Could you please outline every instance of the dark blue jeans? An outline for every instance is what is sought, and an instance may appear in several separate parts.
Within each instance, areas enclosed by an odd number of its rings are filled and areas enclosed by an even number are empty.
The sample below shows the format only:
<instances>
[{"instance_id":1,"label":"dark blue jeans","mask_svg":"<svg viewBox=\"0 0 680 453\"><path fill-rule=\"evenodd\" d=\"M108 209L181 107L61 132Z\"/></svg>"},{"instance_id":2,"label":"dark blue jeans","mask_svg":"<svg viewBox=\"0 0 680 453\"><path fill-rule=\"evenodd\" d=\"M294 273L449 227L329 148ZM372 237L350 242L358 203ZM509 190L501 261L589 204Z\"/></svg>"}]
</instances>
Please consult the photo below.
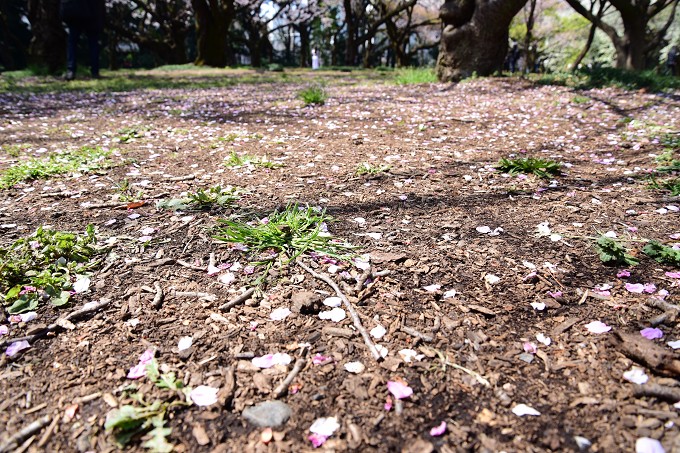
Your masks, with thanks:
<instances>
[{"instance_id":1,"label":"dark blue jeans","mask_svg":"<svg viewBox=\"0 0 680 453\"><path fill-rule=\"evenodd\" d=\"M77 51L79 38L83 32L87 35L88 42L90 69L91 75L95 77L99 77L99 30L93 26L85 26L78 24L68 24L67 59L67 70L75 74L77 65Z\"/></svg>"}]
</instances>

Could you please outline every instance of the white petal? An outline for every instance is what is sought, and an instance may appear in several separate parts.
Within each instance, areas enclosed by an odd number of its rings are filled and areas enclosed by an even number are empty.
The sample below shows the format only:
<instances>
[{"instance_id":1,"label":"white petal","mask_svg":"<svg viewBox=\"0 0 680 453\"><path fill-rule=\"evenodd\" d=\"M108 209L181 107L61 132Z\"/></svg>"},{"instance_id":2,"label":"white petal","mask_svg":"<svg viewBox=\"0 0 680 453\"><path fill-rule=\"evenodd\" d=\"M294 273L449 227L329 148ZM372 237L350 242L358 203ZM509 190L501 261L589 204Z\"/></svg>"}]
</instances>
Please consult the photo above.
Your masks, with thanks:
<instances>
[{"instance_id":1,"label":"white petal","mask_svg":"<svg viewBox=\"0 0 680 453\"><path fill-rule=\"evenodd\" d=\"M365 367L361 362L357 361L355 362L349 362L344 365L345 370L351 373L359 374L365 370Z\"/></svg>"},{"instance_id":2,"label":"white petal","mask_svg":"<svg viewBox=\"0 0 680 453\"><path fill-rule=\"evenodd\" d=\"M659 441L655 439L643 437L636 440L635 449L636 453L666 453L663 447Z\"/></svg>"},{"instance_id":3,"label":"white petal","mask_svg":"<svg viewBox=\"0 0 680 453\"><path fill-rule=\"evenodd\" d=\"M213 404L217 402L217 395L218 389L208 386L201 385L193 389L190 393L190 398L196 405L201 406L208 406Z\"/></svg>"},{"instance_id":4,"label":"white petal","mask_svg":"<svg viewBox=\"0 0 680 453\"><path fill-rule=\"evenodd\" d=\"M340 426L338 422L337 417L328 417L324 418L320 418L315 421L309 429L310 432L324 436L331 436Z\"/></svg>"},{"instance_id":5,"label":"white petal","mask_svg":"<svg viewBox=\"0 0 680 453\"><path fill-rule=\"evenodd\" d=\"M84 292L88 290L91 282L89 277L81 276L76 281L73 285L73 289L76 293L80 293Z\"/></svg>"},{"instance_id":6,"label":"white petal","mask_svg":"<svg viewBox=\"0 0 680 453\"><path fill-rule=\"evenodd\" d=\"M675 340L677 341L670 341L667 343L672 349L676 349L680 348L680 340Z\"/></svg>"},{"instance_id":7,"label":"white petal","mask_svg":"<svg viewBox=\"0 0 680 453\"><path fill-rule=\"evenodd\" d=\"M382 358L385 358L388 354L388 349L381 345L377 344L375 344L375 347L378 352Z\"/></svg>"},{"instance_id":8,"label":"white petal","mask_svg":"<svg viewBox=\"0 0 680 453\"><path fill-rule=\"evenodd\" d=\"M385 328L381 325L377 325L377 326L373 328L370 332L371 336L377 339L381 339L386 333L387 332Z\"/></svg>"},{"instance_id":9,"label":"white petal","mask_svg":"<svg viewBox=\"0 0 680 453\"><path fill-rule=\"evenodd\" d=\"M434 292L438 291L441 287L442 286L437 284L433 284L428 286L426 286L422 288L429 292Z\"/></svg>"},{"instance_id":10,"label":"white petal","mask_svg":"<svg viewBox=\"0 0 680 453\"><path fill-rule=\"evenodd\" d=\"M530 305L536 310L541 311L545 309L546 308L546 304L542 302L531 302Z\"/></svg>"},{"instance_id":11,"label":"white petal","mask_svg":"<svg viewBox=\"0 0 680 453\"><path fill-rule=\"evenodd\" d=\"M492 285L498 283L501 279L501 278L493 274L486 274L484 278L484 280L488 283Z\"/></svg>"},{"instance_id":12,"label":"white petal","mask_svg":"<svg viewBox=\"0 0 680 453\"><path fill-rule=\"evenodd\" d=\"M491 232L491 228L487 226L478 226L480 227L476 227L476 231L482 234L487 234Z\"/></svg>"},{"instance_id":13,"label":"white petal","mask_svg":"<svg viewBox=\"0 0 680 453\"><path fill-rule=\"evenodd\" d=\"M536 336L537 341L547 346L548 346L551 344L551 340L548 336L547 338L543 333L538 333Z\"/></svg>"},{"instance_id":14,"label":"white petal","mask_svg":"<svg viewBox=\"0 0 680 453\"><path fill-rule=\"evenodd\" d=\"M319 318L329 320L336 322L340 322L346 318L346 313L342 308L336 307L329 311L321 312L319 314Z\"/></svg>"},{"instance_id":15,"label":"white petal","mask_svg":"<svg viewBox=\"0 0 680 453\"><path fill-rule=\"evenodd\" d=\"M365 235L375 240L380 240L382 237L382 233L376 232L372 232L370 233L366 233Z\"/></svg>"},{"instance_id":16,"label":"white petal","mask_svg":"<svg viewBox=\"0 0 680 453\"><path fill-rule=\"evenodd\" d=\"M290 315L291 314L291 310L289 308L285 307L281 307L274 310L270 313L270 319L274 321L279 321L284 319Z\"/></svg>"},{"instance_id":17,"label":"white petal","mask_svg":"<svg viewBox=\"0 0 680 453\"><path fill-rule=\"evenodd\" d=\"M642 368L637 367L633 366L631 369L623 373L623 378L630 382L641 385L647 382L649 378L646 374Z\"/></svg>"},{"instance_id":18,"label":"white petal","mask_svg":"<svg viewBox=\"0 0 680 453\"><path fill-rule=\"evenodd\" d=\"M542 415L538 411L531 407L524 404L519 404L514 407L513 407L512 411L515 415L519 416L523 416L528 415L537 416Z\"/></svg>"},{"instance_id":19,"label":"white petal","mask_svg":"<svg viewBox=\"0 0 680 453\"><path fill-rule=\"evenodd\" d=\"M193 341L192 337L188 336L187 336L180 338L180 339L178 343L178 350L181 351L185 350L191 347L193 342Z\"/></svg>"},{"instance_id":20,"label":"white petal","mask_svg":"<svg viewBox=\"0 0 680 453\"><path fill-rule=\"evenodd\" d=\"M443 294L442 298L444 299L451 298L455 297L457 295L457 291L454 289L447 291Z\"/></svg>"},{"instance_id":21,"label":"white petal","mask_svg":"<svg viewBox=\"0 0 680 453\"><path fill-rule=\"evenodd\" d=\"M339 297L332 296L334 297L329 297L324 300L323 304L330 307L338 307L342 305L342 299Z\"/></svg>"}]
</instances>

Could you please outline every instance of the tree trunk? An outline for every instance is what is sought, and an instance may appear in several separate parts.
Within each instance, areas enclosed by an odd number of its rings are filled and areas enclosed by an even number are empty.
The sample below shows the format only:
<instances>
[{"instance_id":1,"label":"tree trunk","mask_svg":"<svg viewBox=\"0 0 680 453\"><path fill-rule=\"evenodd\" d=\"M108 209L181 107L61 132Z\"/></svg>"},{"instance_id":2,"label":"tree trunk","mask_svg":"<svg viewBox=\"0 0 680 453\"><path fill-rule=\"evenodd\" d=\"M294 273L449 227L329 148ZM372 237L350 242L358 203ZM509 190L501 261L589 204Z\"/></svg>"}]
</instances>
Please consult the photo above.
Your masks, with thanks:
<instances>
[{"instance_id":1,"label":"tree trunk","mask_svg":"<svg viewBox=\"0 0 680 453\"><path fill-rule=\"evenodd\" d=\"M357 52L356 36L357 32L356 23L356 18L352 9L351 0L343 0L344 9L347 28L346 53L345 60L345 65L352 66L356 64Z\"/></svg>"},{"instance_id":2,"label":"tree trunk","mask_svg":"<svg viewBox=\"0 0 680 453\"><path fill-rule=\"evenodd\" d=\"M198 66L204 65L218 67L224 67L227 63L226 55L227 35L229 27L234 17L234 7L233 0L211 0L209 4L204 0L192 0L192 4L196 18L197 50L197 57L194 63Z\"/></svg>"},{"instance_id":3,"label":"tree trunk","mask_svg":"<svg viewBox=\"0 0 680 453\"><path fill-rule=\"evenodd\" d=\"M645 61L647 42L648 42L646 30L647 28L648 18L643 15L632 15L628 17L622 17L624 28L623 38L620 40L613 40L616 53L616 67L621 69L632 70L641 70L646 69L646 61Z\"/></svg>"},{"instance_id":4,"label":"tree trunk","mask_svg":"<svg viewBox=\"0 0 680 453\"><path fill-rule=\"evenodd\" d=\"M440 9L440 17L444 25L441 38L439 55L437 63L437 74L440 81L456 81L476 73L481 76L486 76L502 68L508 45L508 30L511 21L528 0L446 0Z\"/></svg>"},{"instance_id":5,"label":"tree trunk","mask_svg":"<svg viewBox=\"0 0 680 453\"><path fill-rule=\"evenodd\" d=\"M28 17L31 24L31 28L33 36L30 43L29 50L29 63L40 66L46 66L50 73L55 73L63 67L65 63L66 51L66 34L61 23L59 8L59 0L28 0Z\"/></svg>"},{"instance_id":6,"label":"tree trunk","mask_svg":"<svg viewBox=\"0 0 680 453\"><path fill-rule=\"evenodd\" d=\"M533 42L533 31L535 23L535 16L537 0L529 0L530 4L529 13L526 23L526 32L524 45L525 57L525 72L529 73L533 72L536 61L536 53L537 49L532 48Z\"/></svg>"},{"instance_id":7,"label":"tree trunk","mask_svg":"<svg viewBox=\"0 0 680 453\"><path fill-rule=\"evenodd\" d=\"M309 27L307 23L303 23L296 27L298 31L300 38L300 67L304 68L310 66L310 57L311 53L310 48L310 31Z\"/></svg>"}]
</instances>

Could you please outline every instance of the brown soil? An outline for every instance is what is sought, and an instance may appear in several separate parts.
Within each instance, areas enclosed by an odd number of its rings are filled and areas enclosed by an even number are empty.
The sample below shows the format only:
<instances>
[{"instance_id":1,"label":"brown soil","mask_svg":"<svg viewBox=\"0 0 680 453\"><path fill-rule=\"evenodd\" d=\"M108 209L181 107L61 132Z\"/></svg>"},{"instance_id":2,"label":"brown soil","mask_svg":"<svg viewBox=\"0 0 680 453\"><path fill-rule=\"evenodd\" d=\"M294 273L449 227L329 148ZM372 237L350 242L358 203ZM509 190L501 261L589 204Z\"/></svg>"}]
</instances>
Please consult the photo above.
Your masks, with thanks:
<instances>
[{"instance_id":1,"label":"brown soil","mask_svg":"<svg viewBox=\"0 0 680 453\"><path fill-rule=\"evenodd\" d=\"M92 222L101 241L117 237L105 268L93 274L91 288L63 310L41 305L36 321L10 325L9 339L24 336L91 301L112 300L103 310L75 321L75 330L57 329L14 357L0 358L0 442L45 415L56 420L48 439L37 447L48 427L22 439L28 451L113 451L117 448L103 426L111 407L133 402L122 390L134 382L148 402L169 395L144 380L128 381L126 374L148 347L156 348L156 360L190 386L207 385L222 389L217 405L173 408L169 413L170 440L178 451L312 451L308 429L318 417L338 416L340 427L320 451L498 452L578 451L578 436L592 441L591 452L633 451L638 437L658 438L668 451L680 451L679 416L673 400L641 395L622 374L636 364L670 393L680 391L674 351L665 343L679 338L672 316L658 326L666 335L655 342L663 357L637 333L664 312L650 306L654 295L628 292L624 283L652 283L668 292L667 303L678 303L679 282L664 273L676 270L643 257L628 279L616 277L621 268L602 265L589 237L612 230L621 238L670 240L669 235L680 232L676 198L649 189L645 175L665 148L658 139L680 128L678 96L604 89L577 93L565 87L535 86L516 79L477 80L453 86L426 85L402 87L337 78L329 79L327 103L309 108L295 98L301 83L253 84L216 89L22 95L0 95L0 145L28 144L19 158L0 152L0 169L26 156L92 144L117 150L116 166L103 172L27 182L0 192L0 245L4 246L44 225L81 232ZM248 287L254 276L235 270L236 281L227 286L205 271L178 264L177 259L203 269L214 252L217 264L247 263L246 255L213 239L211 228L230 214L266 215L290 202L320 206L336 219L328 229L371 255L373 272L389 271L357 288L356 279L363 273L350 264L340 264L352 277L341 285L369 331L380 323L388 332L378 343L390 351L384 361L374 361L360 335L338 336L327 327L354 329L351 317L337 324L310 313L294 313L282 321L269 320L272 309L288 307L307 290L327 298L334 290L295 264L271 274L262 294L223 312L218 308ZM262 431L242 418L242 409L268 399L294 365L256 370L248 358L278 352L309 359L280 400L291 406L293 415L267 446L260 440ZM154 202L219 184L238 186L249 191L234 208L185 213L157 210ZM550 179L503 175L492 168L499 159L513 154L549 158L567 164L563 175ZM232 168L222 165L231 152L269 157L286 165L280 169ZM386 412L387 381L406 381L415 394ZM128 210L116 188L126 177L145 205ZM361 162L391 166L385 174L355 176ZM535 235L541 221L564 237L559 242ZM583 326L597 319L613 327L609 333L592 334ZM136 128L143 136L121 144L116 141L122 128ZM419 362L405 363L397 352L408 347L425 356ZM518 403L534 407L541 415L519 417L511 411ZM360 360L367 368L360 374L347 373L343 364ZM178 354L178 339L193 336L192 349ZM327 275L329 264L307 257L304 261ZM155 283L166 295L159 309L153 304ZM156 229L149 245L137 240L148 226ZM611 297L601 298L591 290L609 283ZM481 225L504 230L496 237L476 231ZM448 427L443 437L428 434L444 420ZM212 299L184 296L176 292L211 293ZM63 419L66 408L79 404L74 419ZM489 387L452 364L464 367L490 383ZM553 340L547 347L535 339L540 332ZM525 354L524 343L534 342L539 352ZM324 364L311 363L317 353L329 358ZM531 302L544 302L545 310L533 309ZM141 451L139 438L130 447Z\"/></svg>"}]
</instances>

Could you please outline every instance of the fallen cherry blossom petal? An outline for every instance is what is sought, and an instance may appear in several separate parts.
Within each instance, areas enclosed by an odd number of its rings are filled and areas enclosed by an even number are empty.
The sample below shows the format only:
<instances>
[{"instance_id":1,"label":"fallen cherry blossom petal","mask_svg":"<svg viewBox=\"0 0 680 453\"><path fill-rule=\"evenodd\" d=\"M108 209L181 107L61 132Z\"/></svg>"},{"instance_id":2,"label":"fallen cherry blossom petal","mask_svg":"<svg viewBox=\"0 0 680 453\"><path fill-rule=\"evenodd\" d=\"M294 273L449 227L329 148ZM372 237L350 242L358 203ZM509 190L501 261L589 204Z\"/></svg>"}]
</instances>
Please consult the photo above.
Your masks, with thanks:
<instances>
[{"instance_id":1,"label":"fallen cherry blossom petal","mask_svg":"<svg viewBox=\"0 0 680 453\"><path fill-rule=\"evenodd\" d=\"M73 283L73 290L77 293L82 293L88 290L91 282L89 277L81 277Z\"/></svg>"},{"instance_id":2,"label":"fallen cherry blossom petal","mask_svg":"<svg viewBox=\"0 0 680 453\"><path fill-rule=\"evenodd\" d=\"M329 311L321 312L318 315L320 319L329 320L336 322L340 322L346 318L346 312L342 308L336 307Z\"/></svg>"},{"instance_id":3,"label":"fallen cherry blossom petal","mask_svg":"<svg viewBox=\"0 0 680 453\"><path fill-rule=\"evenodd\" d=\"M645 328L640 331L640 334L645 338L651 340L658 339L663 337L663 331L657 328Z\"/></svg>"},{"instance_id":4,"label":"fallen cherry blossom petal","mask_svg":"<svg viewBox=\"0 0 680 453\"><path fill-rule=\"evenodd\" d=\"M486 274L484 277L485 282L486 282L491 285L498 283L501 279L501 278L493 274Z\"/></svg>"},{"instance_id":5,"label":"fallen cherry blossom petal","mask_svg":"<svg viewBox=\"0 0 680 453\"><path fill-rule=\"evenodd\" d=\"M318 353L313 357L312 362L313 364L317 365L325 362L329 360L329 357L327 357L321 354Z\"/></svg>"},{"instance_id":6,"label":"fallen cherry blossom petal","mask_svg":"<svg viewBox=\"0 0 680 453\"><path fill-rule=\"evenodd\" d=\"M356 362L349 362L344 365L345 370L351 373L357 374L362 372L365 370L365 366L360 362L358 361L354 361Z\"/></svg>"},{"instance_id":7,"label":"fallen cherry blossom petal","mask_svg":"<svg viewBox=\"0 0 680 453\"><path fill-rule=\"evenodd\" d=\"M443 299L452 298L456 296L457 295L457 291L454 289L453 289L445 292L444 293L442 296Z\"/></svg>"},{"instance_id":8,"label":"fallen cherry blossom petal","mask_svg":"<svg viewBox=\"0 0 680 453\"><path fill-rule=\"evenodd\" d=\"M1 336L9 334L9 327L5 325L1 325L0 328L0 336Z\"/></svg>"},{"instance_id":9,"label":"fallen cherry blossom petal","mask_svg":"<svg viewBox=\"0 0 680 453\"><path fill-rule=\"evenodd\" d=\"M404 362L409 363L417 360L418 361L422 360L424 358L424 354L417 354L416 350L410 349L403 349L399 351L398 352L399 356L401 357Z\"/></svg>"},{"instance_id":10,"label":"fallen cherry blossom petal","mask_svg":"<svg viewBox=\"0 0 680 453\"><path fill-rule=\"evenodd\" d=\"M339 297L332 296L334 297L329 297L324 300L323 304L330 307L339 307L342 303L342 299Z\"/></svg>"},{"instance_id":11,"label":"fallen cherry blossom petal","mask_svg":"<svg viewBox=\"0 0 680 453\"><path fill-rule=\"evenodd\" d=\"M632 293L636 293L641 294L644 290L644 286L645 285L637 283L639 284L626 283L625 286L626 290Z\"/></svg>"},{"instance_id":12,"label":"fallen cherry blossom petal","mask_svg":"<svg viewBox=\"0 0 680 453\"><path fill-rule=\"evenodd\" d=\"M525 342L523 345L523 347L524 351L528 353L535 354L538 350L536 344L529 342Z\"/></svg>"},{"instance_id":13,"label":"fallen cherry blossom petal","mask_svg":"<svg viewBox=\"0 0 680 453\"><path fill-rule=\"evenodd\" d=\"M270 368L276 365L287 365L291 363L292 359L288 354L284 353L275 353L253 358L251 362L256 366L260 368Z\"/></svg>"},{"instance_id":14,"label":"fallen cherry blossom petal","mask_svg":"<svg viewBox=\"0 0 680 453\"><path fill-rule=\"evenodd\" d=\"M680 340L675 340L677 341L670 341L667 343L669 347L670 347L673 349L679 349L680 347Z\"/></svg>"},{"instance_id":15,"label":"fallen cherry blossom petal","mask_svg":"<svg viewBox=\"0 0 680 453\"><path fill-rule=\"evenodd\" d=\"M537 341L538 341L546 346L549 346L551 343L551 338L547 337L542 333L537 333L536 336Z\"/></svg>"},{"instance_id":16,"label":"fallen cherry blossom petal","mask_svg":"<svg viewBox=\"0 0 680 453\"><path fill-rule=\"evenodd\" d=\"M516 415L521 417L522 416L528 415L533 416L537 416L542 415L538 411L531 407L524 404L519 404L512 408L512 412Z\"/></svg>"},{"instance_id":17,"label":"fallen cherry blossom petal","mask_svg":"<svg viewBox=\"0 0 680 453\"><path fill-rule=\"evenodd\" d=\"M438 284L435 284L431 285L423 287L423 289L427 291L427 292L431 292L433 293L438 291L441 287L442 286Z\"/></svg>"},{"instance_id":18,"label":"fallen cherry blossom petal","mask_svg":"<svg viewBox=\"0 0 680 453\"><path fill-rule=\"evenodd\" d=\"M656 285L655 285L652 283L645 283L643 287L643 291L646 293L651 294L655 292L656 292Z\"/></svg>"},{"instance_id":19,"label":"fallen cherry blossom petal","mask_svg":"<svg viewBox=\"0 0 680 453\"><path fill-rule=\"evenodd\" d=\"M395 398L400 399L404 399L409 397L413 394L413 390L409 386L402 382L398 381L388 381L387 386L389 391Z\"/></svg>"},{"instance_id":20,"label":"fallen cherry blossom petal","mask_svg":"<svg viewBox=\"0 0 680 453\"><path fill-rule=\"evenodd\" d=\"M492 231L490 227L486 226L478 226L480 227L476 227L476 231L482 234L487 234L491 232Z\"/></svg>"},{"instance_id":21,"label":"fallen cherry blossom petal","mask_svg":"<svg viewBox=\"0 0 680 453\"><path fill-rule=\"evenodd\" d=\"M617 274L617 278L627 278L631 276L630 271L624 269L624 270L619 271Z\"/></svg>"},{"instance_id":22,"label":"fallen cherry blossom petal","mask_svg":"<svg viewBox=\"0 0 680 453\"><path fill-rule=\"evenodd\" d=\"M383 407L386 412L388 412L392 409L393 405L393 401L391 397L392 396L387 396Z\"/></svg>"},{"instance_id":23,"label":"fallen cherry blossom petal","mask_svg":"<svg viewBox=\"0 0 680 453\"><path fill-rule=\"evenodd\" d=\"M37 319L37 313L32 311L31 312L27 312L19 315L21 322L22 322L26 323L31 321Z\"/></svg>"},{"instance_id":24,"label":"fallen cherry blossom petal","mask_svg":"<svg viewBox=\"0 0 680 453\"><path fill-rule=\"evenodd\" d=\"M371 328L370 334L373 338L380 339L385 335L387 331L386 330L382 325L377 325L377 326L372 329Z\"/></svg>"},{"instance_id":25,"label":"fallen cherry blossom petal","mask_svg":"<svg viewBox=\"0 0 680 453\"><path fill-rule=\"evenodd\" d=\"M308 439L312 444L314 448L317 448L324 444L328 438L328 436L321 435L312 433L314 434L312 434L308 435Z\"/></svg>"},{"instance_id":26,"label":"fallen cherry blossom petal","mask_svg":"<svg viewBox=\"0 0 680 453\"><path fill-rule=\"evenodd\" d=\"M146 364L140 363L130 369L127 375L127 379L138 379L142 377L146 376Z\"/></svg>"},{"instance_id":27,"label":"fallen cherry blossom petal","mask_svg":"<svg viewBox=\"0 0 680 453\"><path fill-rule=\"evenodd\" d=\"M145 365L151 362L153 359L155 355L155 349L151 348L149 348L141 355L140 356L139 360L139 364Z\"/></svg>"},{"instance_id":28,"label":"fallen cherry blossom petal","mask_svg":"<svg viewBox=\"0 0 680 453\"><path fill-rule=\"evenodd\" d=\"M192 390L189 395L191 399L196 405L201 406L208 406L213 404L217 402L217 394L219 389L204 385L200 385Z\"/></svg>"},{"instance_id":29,"label":"fallen cherry blossom petal","mask_svg":"<svg viewBox=\"0 0 680 453\"><path fill-rule=\"evenodd\" d=\"M635 453L665 453L665 450L659 441L655 439L644 437L636 440L635 449Z\"/></svg>"},{"instance_id":30,"label":"fallen cherry blossom petal","mask_svg":"<svg viewBox=\"0 0 680 453\"><path fill-rule=\"evenodd\" d=\"M436 437L441 436L446 432L447 426L446 422L442 421L440 425L433 427L430 431L430 436Z\"/></svg>"},{"instance_id":31,"label":"fallen cherry blossom petal","mask_svg":"<svg viewBox=\"0 0 680 453\"><path fill-rule=\"evenodd\" d=\"M680 272L665 272L665 276L669 277L670 278L675 278L680 279Z\"/></svg>"},{"instance_id":32,"label":"fallen cherry blossom petal","mask_svg":"<svg viewBox=\"0 0 680 453\"><path fill-rule=\"evenodd\" d=\"M8 357L12 357L18 353L19 352L25 349L30 348L30 345L28 341L22 340L23 341L18 341L13 343L8 346L6 350L6 354Z\"/></svg>"},{"instance_id":33,"label":"fallen cherry blossom petal","mask_svg":"<svg viewBox=\"0 0 680 453\"><path fill-rule=\"evenodd\" d=\"M313 424L310 426L309 431L315 434L328 437L332 435L340 426L338 422L337 417L323 417L315 420Z\"/></svg>"},{"instance_id":34,"label":"fallen cherry blossom petal","mask_svg":"<svg viewBox=\"0 0 680 453\"><path fill-rule=\"evenodd\" d=\"M606 324L599 321L594 321L584 326L590 333L596 334L600 334L605 333L611 330L612 327L607 325Z\"/></svg>"},{"instance_id":35,"label":"fallen cherry blossom petal","mask_svg":"<svg viewBox=\"0 0 680 453\"><path fill-rule=\"evenodd\" d=\"M387 348L379 344L375 344L375 347L378 352L382 358L384 358L388 355L388 351L389 352Z\"/></svg>"},{"instance_id":36,"label":"fallen cherry blossom petal","mask_svg":"<svg viewBox=\"0 0 680 453\"><path fill-rule=\"evenodd\" d=\"M531 302L530 304L532 308L533 308L536 310L541 311L545 309L546 308L546 304L542 302Z\"/></svg>"},{"instance_id":37,"label":"fallen cherry blossom petal","mask_svg":"<svg viewBox=\"0 0 680 453\"><path fill-rule=\"evenodd\" d=\"M281 307L274 310L270 313L270 319L274 321L278 321L283 320L289 316L292 313L290 309L286 307Z\"/></svg>"},{"instance_id":38,"label":"fallen cherry blossom petal","mask_svg":"<svg viewBox=\"0 0 680 453\"><path fill-rule=\"evenodd\" d=\"M641 385L647 382L649 378L646 374L642 368L637 367L633 366L630 370L623 372L623 378L628 381L636 384Z\"/></svg>"},{"instance_id":39,"label":"fallen cherry blossom petal","mask_svg":"<svg viewBox=\"0 0 680 453\"><path fill-rule=\"evenodd\" d=\"M232 272L226 272L218 277L217 280L222 283L226 285L230 285L232 283L236 280L236 275Z\"/></svg>"},{"instance_id":40,"label":"fallen cherry blossom petal","mask_svg":"<svg viewBox=\"0 0 680 453\"><path fill-rule=\"evenodd\" d=\"M178 343L178 350L181 351L188 349L192 346L193 340L191 336L184 336L186 337L181 337Z\"/></svg>"}]
</instances>

